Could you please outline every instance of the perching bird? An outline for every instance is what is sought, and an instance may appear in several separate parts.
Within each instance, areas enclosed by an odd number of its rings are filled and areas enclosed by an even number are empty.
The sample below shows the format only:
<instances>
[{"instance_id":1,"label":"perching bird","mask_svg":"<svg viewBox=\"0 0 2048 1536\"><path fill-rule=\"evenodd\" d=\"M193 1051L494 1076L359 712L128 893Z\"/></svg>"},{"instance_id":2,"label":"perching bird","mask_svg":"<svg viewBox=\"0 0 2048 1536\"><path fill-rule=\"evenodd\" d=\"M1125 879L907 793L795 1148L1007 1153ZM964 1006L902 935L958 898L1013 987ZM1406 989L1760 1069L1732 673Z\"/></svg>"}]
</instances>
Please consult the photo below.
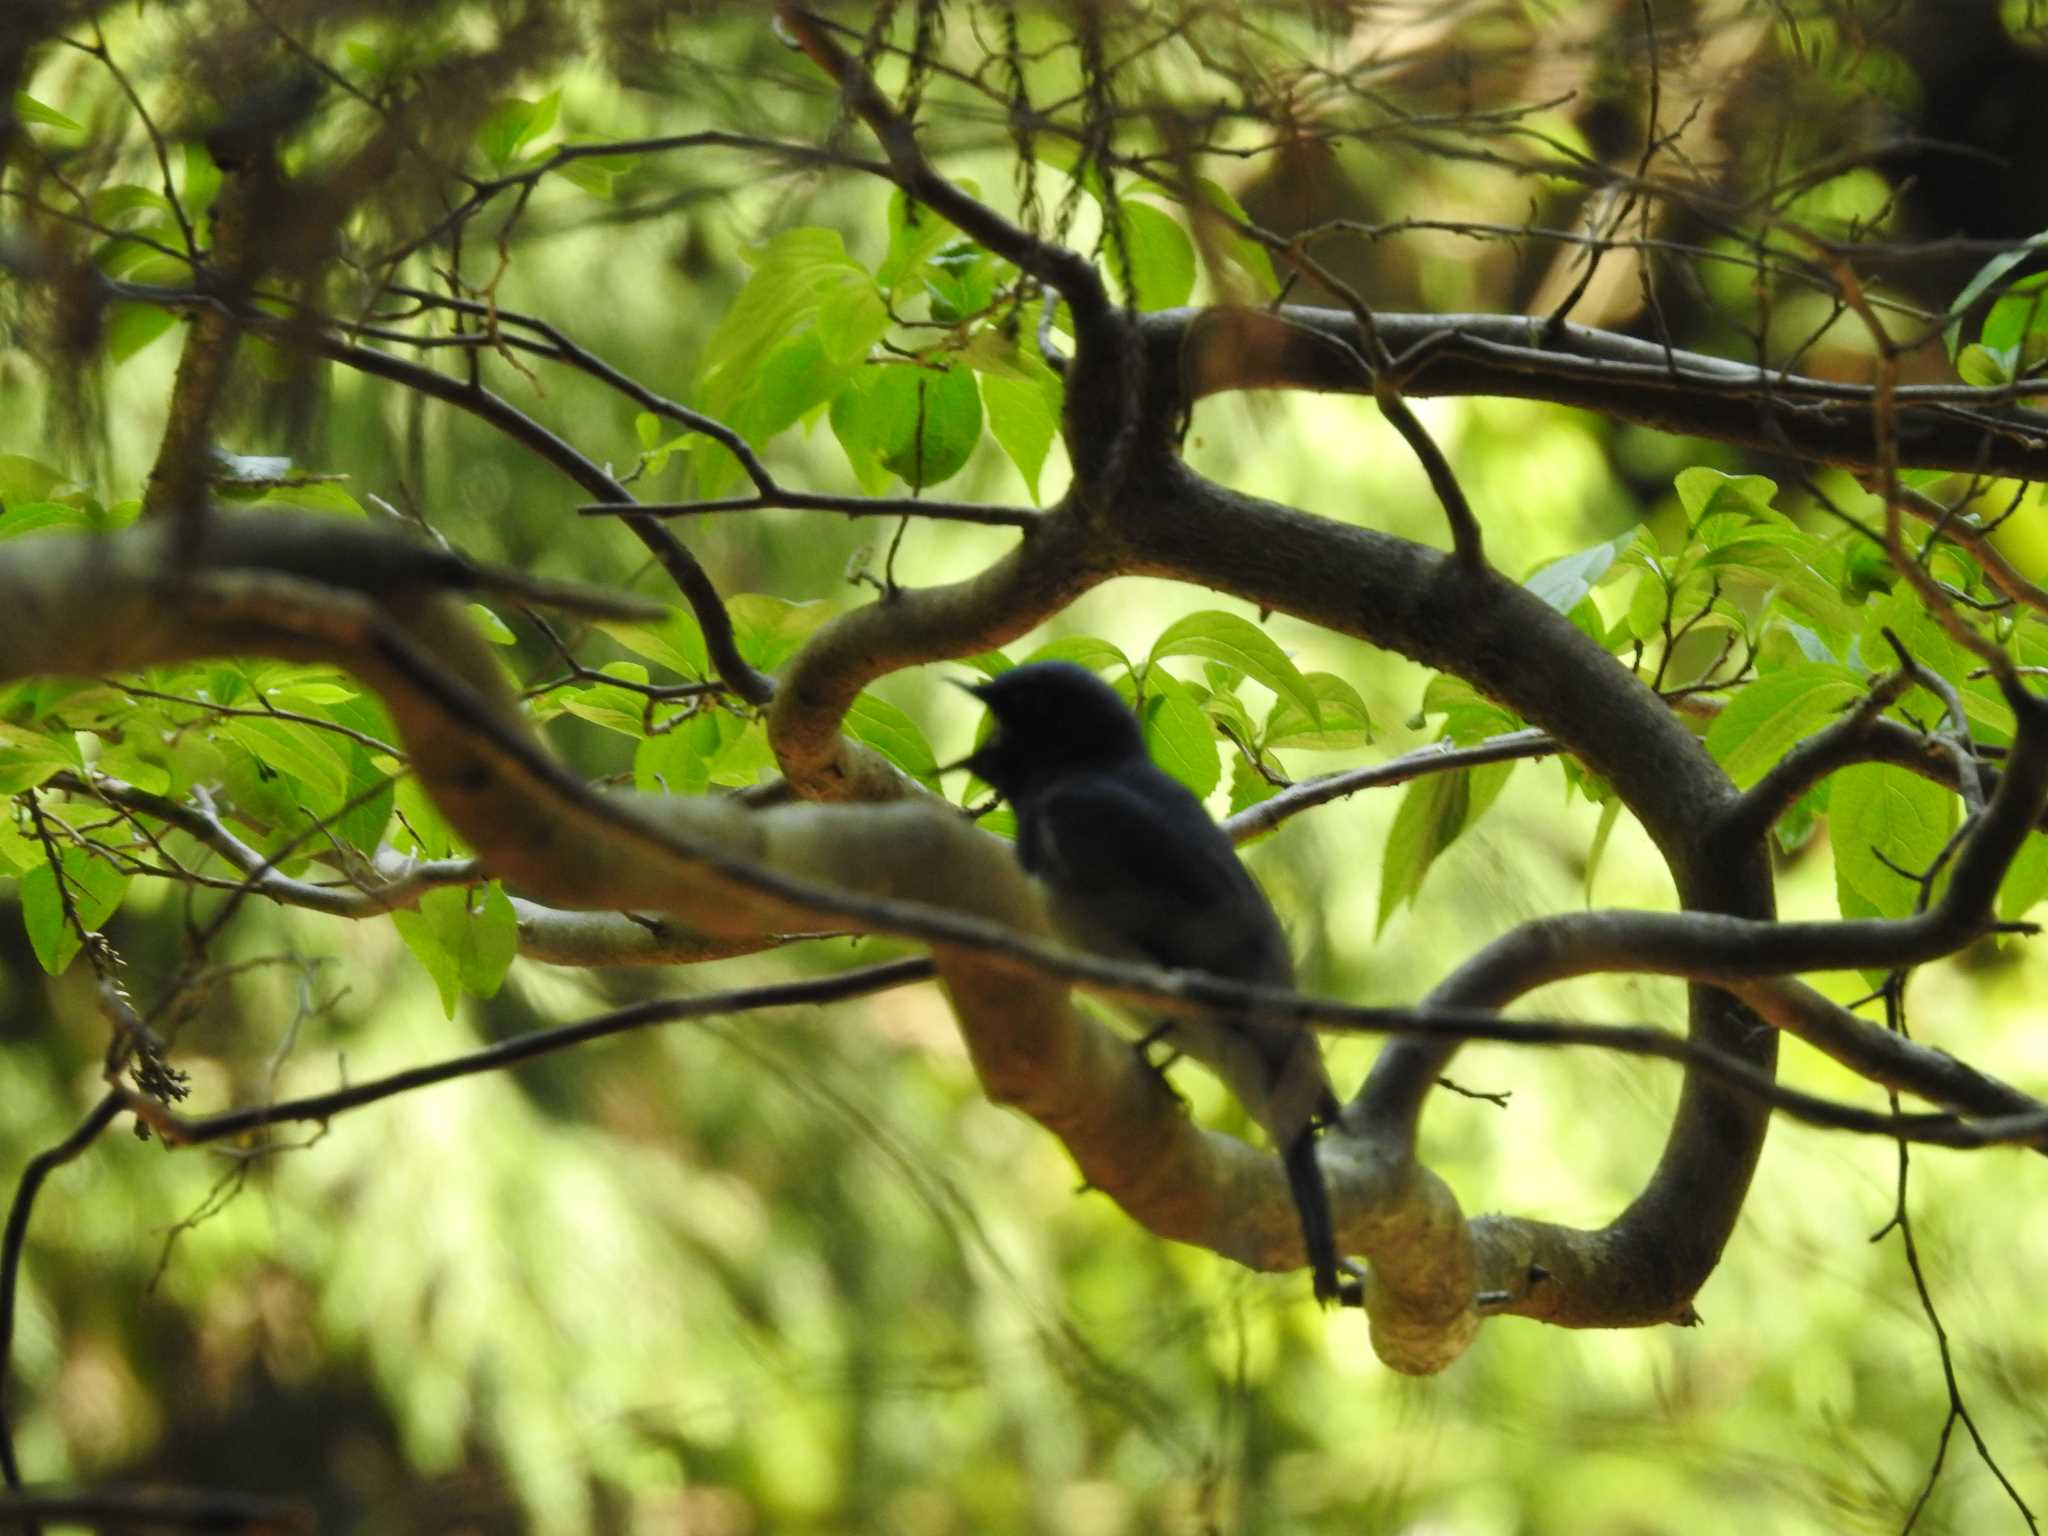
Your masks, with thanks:
<instances>
[{"instance_id":1,"label":"perching bird","mask_svg":"<svg viewBox=\"0 0 2048 1536\"><path fill-rule=\"evenodd\" d=\"M1003 795L1016 813L1018 861L1046 886L1056 923L1068 939L1088 951L1281 988L1292 986L1293 966L1278 917L1194 794L1152 763L1138 721L1110 686L1077 665L1049 662L1022 665L967 690L988 704L996 731L963 763ZM1338 1260L1325 1184L1315 1154L1316 1122L1333 1120L1338 1110L1313 1033L1295 1026L1193 1016L1172 1020L1160 1036L1219 1074L1281 1151L1321 1302L1358 1303L1359 1283Z\"/></svg>"}]
</instances>

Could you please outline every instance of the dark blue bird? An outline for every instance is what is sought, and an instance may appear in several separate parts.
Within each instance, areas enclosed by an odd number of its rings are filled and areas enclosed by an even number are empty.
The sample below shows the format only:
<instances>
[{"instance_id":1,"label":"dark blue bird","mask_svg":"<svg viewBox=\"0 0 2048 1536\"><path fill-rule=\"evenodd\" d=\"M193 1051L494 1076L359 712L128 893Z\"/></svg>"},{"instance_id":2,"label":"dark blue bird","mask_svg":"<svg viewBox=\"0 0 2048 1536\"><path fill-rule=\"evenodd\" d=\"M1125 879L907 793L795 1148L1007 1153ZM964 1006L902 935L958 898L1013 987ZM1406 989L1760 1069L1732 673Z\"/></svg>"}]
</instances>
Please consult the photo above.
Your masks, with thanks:
<instances>
[{"instance_id":1,"label":"dark blue bird","mask_svg":"<svg viewBox=\"0 0 2048 1536\"><path fill-rule=\"evenodd\" d=\"M1018 820L1018 860L1047 890L1055 922L1071 943L1097 953L1286 989L1294 983L1291 956L1275 913L1197 797L1151 762L1138 721L1111 687L1078 665L1046 662L1022 665L969 689L995 716L995 732L964 763L1008 800ZM1339 1112L1312 1032L1246 1018L1189 1018L1171 1020L1160 1036L1218 1073L1280 1149L1321 1302L1358 1303L1360 1284L1336 1252L1327 1193L1315 1151L1316 1126Z\"/></svg>"}]
</instances>

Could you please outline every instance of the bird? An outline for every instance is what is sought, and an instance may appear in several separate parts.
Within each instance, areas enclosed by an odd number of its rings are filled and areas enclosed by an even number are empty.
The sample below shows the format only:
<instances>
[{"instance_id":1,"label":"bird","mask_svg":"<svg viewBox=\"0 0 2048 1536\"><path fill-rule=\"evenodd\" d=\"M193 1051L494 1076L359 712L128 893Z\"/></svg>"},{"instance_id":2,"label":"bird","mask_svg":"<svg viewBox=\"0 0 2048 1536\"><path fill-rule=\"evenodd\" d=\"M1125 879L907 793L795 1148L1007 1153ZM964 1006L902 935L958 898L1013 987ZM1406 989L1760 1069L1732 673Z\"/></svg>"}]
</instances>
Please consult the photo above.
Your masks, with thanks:
<instances>
[{"instance_id":1,"label":"bird","mask_svg":"<svg viewBox=\"0 0 2048 1536\"><path fill-rule=\"evenodd\" d=\"M1277 915L1197 796L1153 763L1139 721L1111 686L1094 673L1068 661L1021 664L966 689L992 712L993 733L961 763L997 791L1015 812L1018 862L1044 886L1055 926L1068 941L1094 953L1284 989L1294 984L1292 957ZM1210 1068L1230 1087L1279 1150L1301 1226L1318 1302L1359 1305L1363 1292L1354 1269L1337 1255L1327 1189L1316 1155L1316 1129L1337 1119L1339 1109L1311 1030L1247 1017L1177 1017L1147 1036L1142 1046L1160 1038Z\"/></svg>"}]
</instances>

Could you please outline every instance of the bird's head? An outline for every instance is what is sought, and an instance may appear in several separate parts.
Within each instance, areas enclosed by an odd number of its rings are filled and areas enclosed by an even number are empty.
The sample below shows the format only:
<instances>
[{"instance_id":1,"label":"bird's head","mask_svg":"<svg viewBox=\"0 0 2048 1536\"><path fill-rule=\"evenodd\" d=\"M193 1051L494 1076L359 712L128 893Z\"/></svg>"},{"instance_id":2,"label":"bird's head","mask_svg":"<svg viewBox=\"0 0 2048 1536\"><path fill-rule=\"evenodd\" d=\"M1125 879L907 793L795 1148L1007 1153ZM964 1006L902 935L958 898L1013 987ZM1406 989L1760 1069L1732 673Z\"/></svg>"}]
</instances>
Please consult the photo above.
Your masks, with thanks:
<instances>
[{"instance_id":1,"label":"bird's head","mask_svg":"<svg viewBox=\"0 0 2048 1536\"><path fill-rule=\"evenodd\" d=\"M985 743L961 763L1010 800L1035 784L1079 768L1108 765L1146 756L1139 722L1117 693L1095 674L1068 662L1041 662L1021 665L979 684L962 686L989 707L996 725Z\"/></svg>"}]
</instances>

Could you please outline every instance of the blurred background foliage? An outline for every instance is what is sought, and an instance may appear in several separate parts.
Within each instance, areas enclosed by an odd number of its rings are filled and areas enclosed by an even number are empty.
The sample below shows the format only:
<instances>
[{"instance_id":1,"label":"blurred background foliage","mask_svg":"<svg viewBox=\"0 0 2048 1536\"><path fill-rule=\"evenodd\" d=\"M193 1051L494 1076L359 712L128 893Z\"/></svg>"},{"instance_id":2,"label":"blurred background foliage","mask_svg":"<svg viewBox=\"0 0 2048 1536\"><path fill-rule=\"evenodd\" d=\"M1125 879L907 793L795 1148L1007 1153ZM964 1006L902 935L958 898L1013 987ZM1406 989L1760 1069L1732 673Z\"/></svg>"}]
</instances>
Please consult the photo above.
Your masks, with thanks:
<instances>
[{"instance_id":1,"label":"blurred background foliage","mask_svg":"<svg viewBox=\"0 0 2048 1536\"><path fill-rule=\"evenodd\" d=\"M1401 1380L1373 1361L1359 1315L1318 1315L1303 1285L1156 1241L1086 1192L1051 1139L981 1099L941 999L927 986L842 1006L677 1025L374 1105L271 1155L164 1150L117 1134L56 1175L38 1208L21 1295L9 1409L33 1479L231 1486L311 1497L329 1530L372 1532L1048 1532L1785 1533L1896 1531L1927 1472L1947 1406L1936 1348L1895 1242L1871 1242L1894 1208L1894 1148L1780 1123L1726 1261L1700 1297L1703 1328L1585 1335L1502 1321L1441 1378ZM215 954L239 964L176 1042L199 1111L358 1080L637 997L847 965L888 946L838 941L680 972L578 974L517 960L495 998L463 998L452 1018L395 929L250 905ZM884 255L887 195L875 184L714 150L633 161L603 191L552 176L535 189L493 290L658 391L693 399L696 363L764 239L796 225L835 229L869 267ZM1367 1003L1409 1003L1477 945L1523 919L1587 903L1669 907L1661 861L1624 815L1587 887L1597 812L1550 762L1517 767L1495 809L1444 855L1419 898L1379 927L1378 867L1399 792L1369 792L1298 818L1248 854L1294 934L1305 989ZM752 6L355 6L318 33L321 56L361 80L505 43L487 99L560 100L539 144L729 127L829 138L835 105ZM303 370L250 340L221 446L343 475L484 559L659 592L660 576L615 526L572 516L581 494L476 421L355 373ZM1488 1048L1460 1056L1458 1081L1508 1101L1440 1097L1422 1151L1469 1206L1598 1225L1632 1194L1656 1152L1678 1084L1670 1067L1601 1054ZM2024 1494L2048 1501L2048 1344L2038 1324L2048 1225L2030 1219L2023 1154L1921 1152L1912 1165L1920 1241L1972 1409ZM1684 528L1671 483L1683 467L1756 468L1731 454L1520 401L1419 403L1484 516L1494 561L1516 575L1641 523L1668 538ZM1330 517L1437 542L1442 520L1410 455L1360 401L1231 397L1200 408L1188 451L1204 472ZM120 356L51 364L48 303L18 290L0 363L0 449L53 465L110 504L137 493L154 452L183 324ZM0 920L0 1168L62 1138L96 1095L104 1029L84 966L46 977L13 915ZM681 527L723 590L843 607L870 600L894 526L773 511ZM2024 1085L2044 1080L2043 959L2010 940L1917 973L1912 1006L1929 1039ZM164 120L212 121L236 95L194 67L254 23L204 7L138 4L102 14L103 43ZM1857 44L1855 7L1736 7L1808 97L1902 112L1929 92L1893 50ZM1372 713L1369 746L1277 756L1297 776L1426 744L1422 669L1280 617L1265 627L1300 667L1347 679ZM22 88L75 125L28 129L103 175L148 179L149 149L100 59L59 46L38 51ZM1522 218L1497 167L1396 143L1344 157L1349 191L1385 216ZM1416 237L1366 273L1376 301L1498 308L1541 279L1499 248ZM1583 62L1633 6L1437 6L1413 57L1500 62L1535 26L1580 31ZM494 386L594 457L628 469L644 448L631 406L580 375L493 367ZM1140 657L1176 617L1234 604L1156 581L1118 580L1009 652L1061 635L1102 636ZM139 997L178 967L186 897L142 880L107 928ZM1617 977L1549 989L1533 1005L1550 1017L1678 1022L1677 985ZM1984 1467L1955 1450L1917 1530L1973 1533L2021 1525ZM957 579L1007 546L1008 531L915 522L894 561L907 585ZM975 713L936 667L881 684L946 762L968 749ZM930 109L947 169L1004 198L1014 157L997 124ZM777 437L771 462L787 484L850 490L848 463L824 424ZM1784 915L1832 916L1835 883L1824 840L1783 858ZM549 739L589 773L631 774L628 739L563 713ZM986 441L944 495L1029 503L1017 469ZM1794 1048L1789 1082L1875 1104L1868 1086ZM542 636L515 620L509 664L528 680L559 670ZM1194 66L1168 48L1136 64L1145 90L1185 89ZM299 152L314 161L363 132L341 101ZM1269 186L1257 161L1234 183L1247 206L1311 183L1299 166ZM1244 1127L1213 1081L1180 1071L1195 1114ZM1248 8L1241 38L1307 37L1303 16ZM1340 1090L1358 1081L1373 1045L1330 1042ZM476 282L497 262L486 222L462 259ZM683 495L681 456L634 489ZM1071 53L1051 53L1036 83L1075 85ZM1543 125L1590 143L1593 127L1557 106ZM376 216L420 222L402 186ZM1039 499L1065 483L1055 446Z\"/></svg>"}]
</instances>

